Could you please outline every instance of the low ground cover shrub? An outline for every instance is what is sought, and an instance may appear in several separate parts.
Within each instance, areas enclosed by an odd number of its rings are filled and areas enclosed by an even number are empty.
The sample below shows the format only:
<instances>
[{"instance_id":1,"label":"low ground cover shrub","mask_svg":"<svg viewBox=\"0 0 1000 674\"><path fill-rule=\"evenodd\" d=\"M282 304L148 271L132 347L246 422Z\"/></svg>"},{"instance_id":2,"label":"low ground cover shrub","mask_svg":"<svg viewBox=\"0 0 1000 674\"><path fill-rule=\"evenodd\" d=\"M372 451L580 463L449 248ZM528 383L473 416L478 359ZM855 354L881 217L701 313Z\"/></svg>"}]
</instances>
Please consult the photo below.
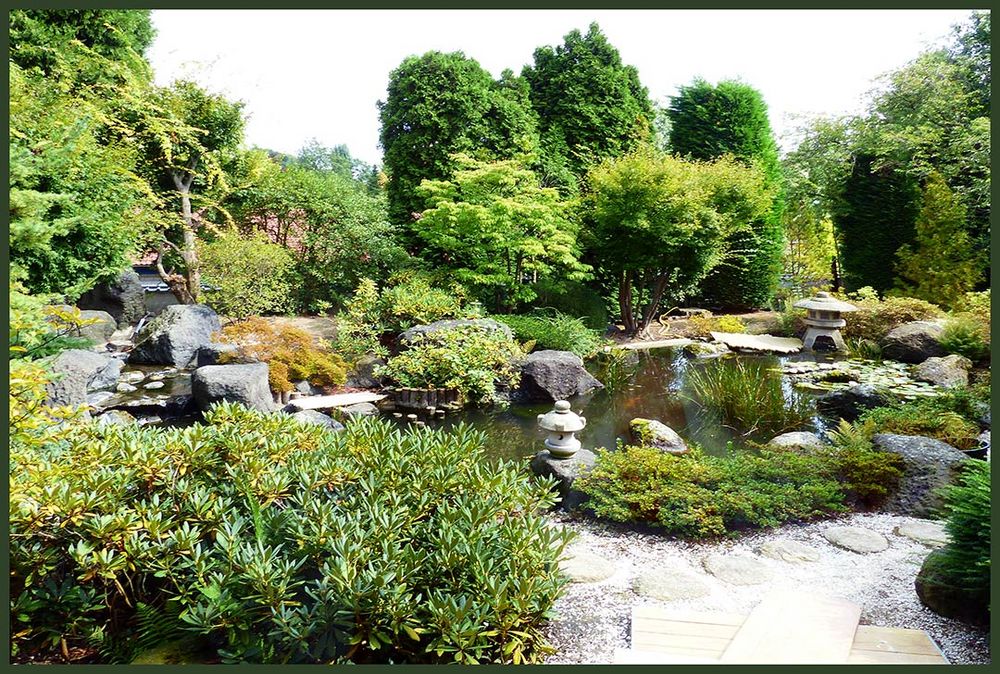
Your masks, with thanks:
<instances>
[{"instance_id":1,"label":"low ground cover shrub","mask_svg":"<svg viewBox=\"0 0 1000 674\"><path fill-rule=\"evenodd\" d=\"M866 287L848 295L846 300L857 306L859 310L843 314L846 324L842 331L845 338L863 339L879 342L894 328L904 323L913 321L935 319L944 315L939 306L917 298L890 296L880 299L875 291Z\"/></svg>"},{"instance_id":2,"label":"low ground cover shrub","mask_svg":"<svg viewBox=\"0 0 1000 674\"><path fill-rule=\"evenodd\" d=\"M989 402L988 394L982 399L984 393L965 390L952 390L931 398L920 398L910 401L898 401L889 405L865 411L859 418L858 423L868 434L885 433L926 436L940 440L962 450L971 450L978 447L979 426L977 420L981 412L975 401Z\"/></svg>"},{"instance_id":3,"label":"low ground cover shrub","mask_svg":"<svg viewBox=\"0 0 1000 674\"><path fill-rule=\"evenodd\" d=\"M808 399L795 390L785 393L779 373L769 371L766 365L737 358L722 358L692 369L686 378L687 394L702 405L703 413L716 415L720 422L745 435L775 434L799 428L811 419L813 411Z\"/></svg>"},{"instance_id":4,"label":"low ground cover shrub","mask_svg":"<svg viewBox=\"0 0 1000 674\"><path fill-rule=\"evenodd\" d=\"M742 319L737 316L727 315L722 316L693 316L688 320L687 333L694 337L711 338L711 332L746 333L746 326Z\"/></svg>"},{"instance_id":5,"label":"low ground cover shrub","mask_svg":"<svg viewBox=\"0 0 1000 674\"><path fill-rule=\"evenodd\" d=\"M388 360L387 365L378 369L377 375L388 377L400 386L419 388L446 388L457 389L465 400L477 404L489 404L503 402L496 389L510 389L518 384L520 376L518 362L525 354L517 342L503 333L472 325L438 332L430 336L420 336L404 351Z\"/></svg>"},{"instance_id":6,"label":"low ground cover shrub","mask_svg":"<svg viewBox=\"0 0 1000 674\"><path fill-rule=\"evenodd\" d=\"M896 457L861 447L842 452L838 448L812 453L764 448L756 452L744 451L721 457L707 455L697 449L685 455L667 454L653 448L629 446L613 451L600 451L595 469L575 484L590 497L588 504L598 516L621 522L634 522L655 525L670 533L687 537L705 537L732 534L748 528L776 526L786 522L806 520L847 511L851 502L861 497L856 491L859 486L867 497L875 498L872 471L877 468L879 478L891 482L899 473L890 466ZM865 470L870 471L863 482L856 479Z\"/></svg>"},{"instance_id":7,"label":"low ground cover shrub","mask_svg":"<svg viewBox=\"0 0 1000 674\"><path fill-rule=\"evenodd\" d=\"M583 320L555 310L536 310L528 314L505 314L495 315L491 317L509 326L519 341L534 343L534 350L548 349L570 351L585 359L597 352L605 342L600 333L587 327Z\"/></svg>"},{"instance_id":8,"label":"low ground cover shrub","mask_svg":"<svg viewBox=\"0 0 1000 674\"><path fill-rule=\"evenodd\" d=\"M249 237L232 233L221 235L211 242L200 242L198 251L204 283L214 288L206 293L206 302L220 314L231 319L241 320L252 316L289 313L297 307L295 297L299 284L296 278L295 259L286 247L271 242L261 232Z\"/></svg>"},{"instance_id":9,"label":"low ground cover shrub","mask_svg":"<svg viewBox=\"0 0 1000 674\"><path fill-rule=\"evenodd\" d=\"M237 346L235 352L223 353L219 359L220 363L237 362L265 362L269 364L269 382L272 390L276 392L292 391L294 381L305 380L316 386L329 387L345 384L347 368L342 358L318 345L311 335L304 330L290 326L277 326L264 319L257 317L224 327L218 337L221 342Z\"/></svg>"},{"instance_id":10,"label":"low ground cover shrub","mask_svg":"<svg viewBox=\"0 0 1000 674\"><path fill-rule=\"evenodd\" d=\"M547 525L537 513L555 501L551 480L534 481L511 462L487 463L482 457L485 436L464 425L445 432L422 429L404 433L378 419L359 420L340 433L299 424L287 416L262 414L224 403L206 413L207 425L178 429L81 424L61 440L39 445L12 440L10 451L10 582L14 653L55 651L94 644L112 661L129 661L153 610L162 634L191 633L224 662L535 662L549 650L541 630L565 581L553 568L571 534Z\"/></svg>"}]
</instances>

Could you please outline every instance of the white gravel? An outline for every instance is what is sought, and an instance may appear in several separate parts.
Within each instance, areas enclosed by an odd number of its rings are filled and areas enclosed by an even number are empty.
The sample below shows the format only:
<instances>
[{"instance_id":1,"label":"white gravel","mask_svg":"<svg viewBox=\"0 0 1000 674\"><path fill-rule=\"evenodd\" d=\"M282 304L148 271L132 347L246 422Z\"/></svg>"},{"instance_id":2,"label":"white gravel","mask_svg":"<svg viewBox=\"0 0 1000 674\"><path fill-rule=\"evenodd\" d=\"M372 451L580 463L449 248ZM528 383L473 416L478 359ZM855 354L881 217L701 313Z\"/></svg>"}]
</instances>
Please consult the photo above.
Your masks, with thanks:
<instances>
[{"instance_id":1,"label":"white gravel","mask_svg":"<svg viewBox=\"0 0 1000 674\"><path fill-rule=\"evenodd\" d=\"M558 616L548 627L548 638L558 651L545 661L549 664L611 663L616 649L629 647L631 607L646 604L693 610L712 610L746 614L774 589L794 589L849 599L862 606L861 624L922 629L928 632L952 664L989 664L988 629L981 629L939 616L920 604L914 588L915 577L930 548L894 533L896 526L923 520L881 513L860 514L803 525L789 525L769 531L747 534L737 539L709 542L686 542L556 513L551 518L580 534L570 548L602 556L615 564L615 573L599 583L571 583L555 606ZM710 587L710 594L696 599L661 602L635 594L630 583L638 571L661 566L694 573ZM705 572L701 560L714 553L756 555L774 571L770 580L758 585L733 586ZM825 528L845 525L863 527L884 534L891 544L888 550L871 554L859 554L834 547L821 536ZM819 561L795 564L759 556L758 549L765 541L786 537L817 549Z\"/></svg>"}]
</instances>

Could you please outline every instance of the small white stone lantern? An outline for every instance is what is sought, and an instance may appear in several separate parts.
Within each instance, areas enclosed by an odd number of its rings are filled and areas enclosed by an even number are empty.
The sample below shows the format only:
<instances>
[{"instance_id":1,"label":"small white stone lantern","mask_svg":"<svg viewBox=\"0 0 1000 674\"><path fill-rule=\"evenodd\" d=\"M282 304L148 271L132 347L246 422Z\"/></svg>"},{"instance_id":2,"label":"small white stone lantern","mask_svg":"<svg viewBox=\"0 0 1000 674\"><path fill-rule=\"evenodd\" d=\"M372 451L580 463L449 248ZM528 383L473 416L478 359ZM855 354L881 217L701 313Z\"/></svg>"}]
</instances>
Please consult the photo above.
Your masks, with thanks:
<instances>
[{"instance_id":1,"label":"small white stone lantern","mask_svg":"<svg viewBox=\"0 0 1000 674\"><path fill-rule=\"evenodd\" d=\"M571 457L582 447L580 442L574 435L586 426L586 419L572 412L568 400L555 401L554 410L544 414L539 414L537 418L539 427L549 433L544 443L553 457L562 459Z\"/></svg>"},{"instance_id":2,"label":"small white stone lantern","mask_svg":"<svg viewBox=\"0 0 1000 674\"><path fill-rule=\"evenodd\" d=\"M841 317L841 313L857 311L857 307L849 303L836 299L826 292L817 292L813 297L798 301L793 306L797 308L805 308L807 312L806 323L807 329L803 339L803 345L805 349L816 350L817 339L823 338L820 343L828 339L836 351L846 351L846 346L840 333L840 329L846 325L846 321Z\"/></svg>"}]
</instances>

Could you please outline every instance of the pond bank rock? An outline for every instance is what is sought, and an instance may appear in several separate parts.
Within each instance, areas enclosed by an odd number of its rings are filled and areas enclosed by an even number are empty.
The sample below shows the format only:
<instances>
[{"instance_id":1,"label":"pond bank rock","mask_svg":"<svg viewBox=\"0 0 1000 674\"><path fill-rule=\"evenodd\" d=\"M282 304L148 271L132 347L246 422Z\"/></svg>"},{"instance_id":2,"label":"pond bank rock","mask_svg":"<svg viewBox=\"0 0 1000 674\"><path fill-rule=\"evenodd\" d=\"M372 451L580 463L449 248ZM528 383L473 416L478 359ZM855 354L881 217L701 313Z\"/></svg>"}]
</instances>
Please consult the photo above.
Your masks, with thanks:
<instances>
[{"instance_id":1,"label":"pond bank rock","mask_svg":"<svg viewBox=\"0 0 1000 674\"><path fill-rule=\"evenodd\" d=\"M57 377L46 385L47 395L47 404L54 407L66 405L79 406L87 404L87 392L110 390L115 388L123 365L122 361L95 351L80 349L70 349L59 354L51 364L50 369Z\"/></svg>"},{"instance_id":2,"label":"pond bank rock","mask_svg":"<svg viewBox=\"0 0 1000 674\"><path fill-rule=\"evenodd\" d=\"M931 357L939 357L947 355L940 342L943 331L943 327L941 323L933 321L913 321L898 326L889 332L883 340L881 345L884 357L908 363L920 363Z\"/></svg>"},{"instance_id":3,"label":"pond bank rock","mask_svg":"<svg viewBox=\"0 0 1000 674\"><path fill-rule=\"evenodd\" d=\"M799 431L797 432L789 432L781 434L771 439L767 444L768 447L776 449L816 449L821 448L825 445L815 433Z\"/></svg>"},{"instance_id":4,"label":"pond bank rock","mask_svg":"<svg viewBox=\"0 0 1000 674\"><path fill-rule=\"evenodd\" d=\"M268 383L268 375L269 369L267 363L254 363L251 364L217 365L200 367L194 371L191 384L195 403L200 410L205 411L214 403L224 401L236 402L249 408L265 412L273 411L275 407Z\"/></svg>"},{"instance_id":5,"label":"pond bank rock","mask_svg":"<svg viewBox=\"0 0 1000 674\"><path fill-rule=\"evenodd\" d=\"M339 422L327 415L314 410L303 410L289 415L299 423L305 425L319 425L337 431L344 430L345 427Z\"/></svg>"},{"instance_id":6,"label":"pond bank rock","mask_svg":"<svg viewBox=\"0 0 1000 674\"><path fill-rule=\"evenodd\" d=\"M989 591L975 591L962 586L950 578L943 563L944 550L934 550L927 556L915 580L916 593L922 603L937 614L967 623L979 625L988 625L990 620L989 599Z\"/></svg>"},{"instance_id":7,"label":"pond bank rock","mask_svg":"<svg viewBox=\"0 0 1000 674\"><path fill-rule=\"evenodd\" d=\"M492 319L454 319L436 321L432 323L413 327L399 334L398 343L402 348L413 343L419 336L425 339L431 338L438 333L462 327L473 326L483 329L489 332L502 332L508 339L513 339L513 333L508 326Z\"/></svg>"},{"instance_id":8,"label":"pond bank rock","mask_svg":"<svg viewBox=\"0 0 1000 674\"><path fill-rule=\"evenodd\" d=\"M943 357L930 357L915 367L915 378L920 381L925 381L941 387L968 387L969 371L972 366L972 361L963 356L955 354Z\"/></svg>"},{"instance_id":9,"label":"pond bank rock","mask_svg":"<svg viewBox=\"0 0 1000 674\"><path fill-rule=\"evenodd\" d=\"M665 453L674 454L683 454L689 452L689 448L680 436L670 427L656 420L637 418L630 422L629 427L633 440L645 446L655 448Z\"/></svg>"},{"instance_id":10,"label":"pond bank rock","mask_svg":"<svg viewBox=\"0 0 1000 674\"><path fill-rule=\"evenodd\" d=\"M841 418L848 421L855 421L863 411L889 404L890 400L887 396L877 391L873 386L865 384L859 384L850 387L825 394L816 399L817 410L823 415L834 419Z\"/></svg>"},{"instance_id":11,"label":"pond bank rock","mask_svg":"<svg viewBox=\"0 0 1000 674\"><path fill-rule=\"evenodd\" d=\"M161 314L145 326L137 338L135 346L129 356L129 362L144 364L166 364L181 368L187 367L196 361L200 350L212 344L212 335L221 329L220 319L208 305L198 305L172 305L165 308Z\"/></svg>"},{"instance_id":12,"label":"pond bank rock","mask_svg":"<svg viewBox=\"0 0 1000 674\"><path fill-rule=\"evenodd\" d=\"M871 438L875 449L896 454L903 459L903 475L896 491L883 506L887 511L924 518L931 517L944 502L936 491L954 482L961 463L970 459L961 451L941 441L929 437L888 434L876 434Z\"/></svg>"},{"instance_id":13,"label":"pond bank rock","mask_svg":"<svg viewBox=\"0 0 1000 674\"><path fill-rule=\"evenodd\" d=\"M562 500L559 505L566 510L572 510L583 504L587 497L580 491L573 489L573 485L576 479L588 473L596 465L596 455L588 449L580 449L573 456L564 459L553 457L548 450L542 450L533 457L530 465L533 472L542 477L554 477L558 482L557 487Z\"/></svg>"},{"instance_id":14,"label":"pond bank rock","mask_svg":"<svg viewBox=\"0 0 1000 674\"><path fill-rule=\"evenodd\" d=\"M219 364L225 355L232 359L238 350L238 348L235 344L211 342L200 347L197 352L196 361L196 366L200 367ZM249 361L241 361L231 360L230 362L241 362L245 363Z\"/></svg>"},{"instance_id":15,"label":"pond bank rock","mask_svg":"<svg viewBox=\"0 0 1000 674\"><path fill-rule=\"evenodd\" d=\"M132 270L126 270L113 282L99 285L81 296L77 303L78 308L107 312L121 329L136 323L146 312L145 293L138 274Z\"/></svg>"},{"instance_id":16,"label":"pond bank rock","mask_svg":"<svg viewBox=\"0 0 1000 674\"><path fill-rule=\"evenodd\" d=\"M338 408L345 418L354 418L372 416L378 416L380 412L377 406L369 402L362 402Z\"/></svg>"},{"instance_id":17,"label":"pond bank rock","mask_svg":"<svg viewBox=\"0 0 1000 674\"><path fill-rule=\"evenodd\" d=\"M383 385L385 378L375 376L375 368L386 364L385 360L376 356L368 355L359 359L355 364L351 372L348 373L347 378L346 385L355 388L363 388L370 389L379 388Z\"/></svg>"},{"instance_id":18,"label":"pond bank rock","mask_svg":"<svg viewBox=\"0 0 1000 674\"><path fill-rule=\"evenodd\" d=\"M879 533L869 529L851 526L839 526L829 528L823 531L823 535L832 545L860 554L867 554L881 552L889 548L888 540Z\"/></svg>"},{"instance_id":19,"label":"pond bank rock","mask_svg":"<svg viewBox=\"0 0 1000 674\"><path fill-rule=\"evenodd\" d=\"M603 384L595 378L584 368L583 361L578 355L569 351L543 350L529 354L521 366L521 379L518 397L525 401L536 402L551 402L568 399L574 396L581 395L598 388L603 388Z\"/></svg>"}]
</instances>

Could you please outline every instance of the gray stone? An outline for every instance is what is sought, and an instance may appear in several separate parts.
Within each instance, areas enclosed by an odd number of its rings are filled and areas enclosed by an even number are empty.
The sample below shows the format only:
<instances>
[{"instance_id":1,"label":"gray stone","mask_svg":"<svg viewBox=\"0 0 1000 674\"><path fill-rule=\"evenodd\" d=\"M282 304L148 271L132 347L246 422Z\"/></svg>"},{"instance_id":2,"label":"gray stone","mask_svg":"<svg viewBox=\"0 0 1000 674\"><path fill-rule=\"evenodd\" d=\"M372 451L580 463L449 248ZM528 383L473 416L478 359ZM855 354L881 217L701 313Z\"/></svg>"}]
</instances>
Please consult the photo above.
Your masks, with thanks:
<instances>
[{"instance_id":1,"label":"gray stone","mask_svg":"<svg viewBox=\"0 0 1000 674\"><path fill-rule=\"evenodd\" d=\"M346 417L350 418L372 416L376 416L380 414L378 407L371 403L367 402L362 402L340 408L341 413Z\"/></svg>"},{"instance_id":2,"label":"gray stone","mask_svg":"<svg viewBox=\"0 0 1000 674\"><path fill-rule=\"evenodd\" d=\"M895 530L896 534L910 539L931 547L940 547L948 543L949 537L942 523L936 521L926 520L907 523L898 526Z\"/></svg>"},{"instance_id":3,"label":"gray stone","mask_svg":"<svg viewBox=\"0 0 1000 674\"><path fill-rule=\"evenodd\" d=\"M121 393L128 393L136 391L137 387L125 382L121 382L115 388L116 392Z\"/></svg>"},{"instance_id":4,"label":"gray stone","mask_svg":"<svg viewBox=\"0 0 1000 674\"><path fill-rule=\"evenodd\" d=\"M163 423L164 419L159 416L152 415L150 416L142 416L137 418L136 423L140 426L144 426Z\"/></svg>"},{"instance_id":5,"label":"gray stone","mask_svg":"<svg viewBox=\"0 0 1000 674\"><path fill-rule=\"evenodd\" d=\"M915 580L915 590L921 602L937 614L971 624L986 625L990 624L990 605L989 588L977 591L953 580L954 572L944 562L944 550L934 550L926 558Z\"/></svg>"},{"instance_id":6,"label":"gray stone","mask_svg":"<svg viewBox=\"0 0 1000 674\"><path fill-rule=\"evenodd\" d=\"M112 389L116 386L119 373L123 365L121 361L91 350L71 349L61 353L51 362L50 371L57 377L47 384L47 398L49 406L81 406L87 404L86 396L88 392Z\"/></svg>"},{"instance_id":7,"label":"gray stone","mask_svg":"<svg viewBox=\"0 0 1000 674\"><path fill-rule=\"evenodd\" d=\"M702 563L707 572L728 583L734 585L756 585L770 581L772 574L766 563L749 555L737 554L713 554L704 558Z\"/></svg>"},{"instance_id":8,"label":"gray stone","mask_svg":"<svg viewBox=\"0 0 1000 674\"><path fill-rule=\"evenodd\" d=\"M534 402L551 402L568 399L574 396L585 394L596 388L603 388L603 384L587 372L580 357L574 353L567 351L543 350L529 354L522 364L519 396L522 400Z\"/></svg>"},{"instance_id":9,"label":"gray stone","mask_svg":"<svg viewBox=\"0 0 1000 674\"><path fill-rule=\"evenodd\" d=\"M146 378L146 374L140 371L134 370L121 373L120 378L121 381L131 384L135 384Z\"/></svg>"},{"instance_id":10,"label":"gray stone","mask_svg":"<svg viewBox=\"0 0 1000 674\"><path fill-rule=\"evenodd\" d=\"M968 387L969 371L972 367L972 362L966 357L954 354L943 357L930 357L915 367L915 379L925 381L941 387Z\"/></svg>"},{"instance_id":11,"label":"gray stone","mask_svg":"<svg viewBox=\"0 0 1000 674\"><path fill-rule=\"evenodd\" d=\"M294 390L305 395L312 395L312 386L307 380L301 380L294 383L293 386Z\"/></svg>"},{"instance_id":12,"label":"gray stone","mask_svg":"<svg viewBox=\"0 0 1000 674\"><path fill-rule=\"evenodd\" d=\"M89 393L86 397L86 401L89 406L96 409L100 407L108 400L114 397L115 393L108 391L96 391L98 392Z\"/></svg>"},{"instance_id":13,"label":"gray stone","mask_svg":"<svg viewBox=\"0 0 1000 674\"><path fill-rule=\"evenodd\" d=\"M766 446L776 449L816 449L821 448L825 445L815 433L798 431L799 432L790 432L781 434L771 439Z\"/></svg>"},{"instance_id":14,"label":"gray stone","mask_svg":"<svg viewBox=\"0 0 1000 674\"><path fill-rule=\"evenodd\" d=\"M860 554L867 554L881 552L889 548L888 540L877 532L859 527L849 526L830 527L823 531L823 535L832 545Z\"/></svg>"},{"instance_id":15,"label":"gray stone","mask_svg":"<svg viewBox=\"0 0 1000 674\"><path fill-rule=\"evenodd\" d=\"M710 590L708 586L700 577L682 570L667 568L654 568L640 571L632 582L632 589L639 595L663 601L668 601L698 598L709 594Z\"/></svg>"},{"instance_id":16,"label":"gray stone","mask_svg":"<svg viewBox=\"0 0 1000 674\"><path fill-rule=\"evenodd\" d=\"M945 356L946 352L939 342L944 329L941 323L933 321L915 321L900 325L890 331L882 341L882 348L883 356L890 359L911 363L920 363L931 357Z\"/></svg>"},{"instance_id":17,"label":"gray stone","mask_svg":"<svg viewBox=\"0 0 1000 674\"><path fill-rule=\"evenodd\" d=\"M559 561L559 568L572 582L585 583L593 583L605 580L615 573L615 567L613 563L605 558L587 551L574 552L570 551L567 557Z\"/></svg>"},{"instance_id":18,"label":"gray stone","mask_svg":"<svg viewBox=\"0 0 1000 674\"><path fill-rule=\"evenodd\" d=\"M65 322L60 318L54 315L47 317L48 321L65 334L72 337L87 339L95 345L102 345L107 343L118 328L115 319L105 311L93 310L79 310L79 316L81 323L87 324L79 325ZM68 305L61 305L57 307L67 313L71 314L79 309Z\"/></svg>"},{"instance_id":19,"label":"gray stone","mask_svg":"<svg viewBox=\"0 0 1000 674\"><path fill-rule=\"evenodd\" d=\"M685 345L682 349L685 355L697 358L714 358L729 353L730 349L723 343L719 342L696 342Z\"/></svg>"},{"instance_id":20,"label":"gray stone","mask_svg":"<svg viewBox=\"0 0 1000 674\"><path fill-rule=\"evenodd\" d=\"M226 401L234 402L259 411L269 412L275 409L268 382L269 367L266 363L218 365L200 367L194 371L191 382L193 396L197 407L204 411L217 402Z\"/></svg>"},{"instance_id":21,"label":"gray stone","mask_svg":"<svg viewBox=\"0 0 1000 674\"><path fill-rule=\"evenodd\" d=\"M790 539L774 539L764 543L759 550L762 555L774 559L790 563L804 563L819 561L819 552L812 547Z\"/></svg>"},{"instance_id":22,"label":"gray stone","mask_svg":"<svg viewBox=\"0 0 1000 674\"><path fill-rule=\"evenodd\" d=\"M896 454L903 458L903 475L897 490L883 506L886 511L925 518L933 517L943 504L943 500L938 490L954 482L961 464L970 459L961 451L939 440L920 436L909 436L890 434L876 434L871 438L875 449Z\"/></svg>"},{"instance_id":23,"label":"gray stone","mask_svg":"<svg viewBox=\"0 0 1000 674\"><path fill-rule=\"evenodd\" d=\"M586 495L572 488L575 480L591 471L596 463L596 455L589 450L580 449L571 457L563 459L553 457L548 450L543 450L535 455L531 461L531 469L537 475L544 477L554 477L557 481L557 486L561 499L561 507L567 510L575 509L584 503L586 499Z\"/></svg>"},{"instance_id":24,"label":"gray stone","mask_svg":"<svg viewBox=\"0 0 1000 674\"><path fill-rule=\"evenodd\" d=\"M303 410L289 415L297 422L304 425L315 425L322 426L335 431L343 430L344 426L329 416L320 412L313 410Z\"/></svg>"},{"instance_id":25,"label":"gray stone","mask_svg":"<svg viewBox=\"0 0 1000 674\"><path fill-rule=\"evenodd\" d=\"M384 359L371 355L367 355L359 359L355 364L352 370L347 376L346 386L357 388L362 388L369 389L382 387L386 379L375 374L375 369L386 364Z\"/></svg>"},{"instance_id":26,"label":"gray stone","mask_svg":"<svg viewBox=\"0 0 1000 674\"><path fill-rule=\"evenodd\" d=\"M863 411L870 409L887 405L891 402L886 395L877 391L873 386L865 384L858 384L848 388L834 391L823 395L816 399L817 409L822 415L836 419L840 418L850 421L856 420Z\"/></svg>"},{"instance_id":27,"label":"gray stone","mask_svg":"<svg viewBox=\"0 0 1000 674\"><path fill-rule=\"evenodd\" d=\"M164 388L165 384L162 380L155 380L150 382L143 385L143 388L149 390L155 390Z\"/></svg>"},{"instance_id":28,"label":"gray stone","mask_svg":"<svg viewBox=\"0 0 1000 674\"><path fill-rule=\"evenodd\" d=\"M629 426L633 441L648 447L652 447L669 454L683 454L689 452L689 448L680 436L670 427L656 420L637 418L631 421Z\"/></svg>"},{"instance_id":29,"label":"gray stone","mask_svg":"<svg viewBox=\"0 0 1000 674\"><path fill-rule=\"evenodd\" d=\"M197 359L200 349L213 343L212 336L221 329L221 323L215 312L206 305L172 305L165 308L160 315L143 328L129 357L130 363L165 364L181 368L187 367Z\"/></svg>"},{"instance_id":30,"label":"gray stone","mask_svg":"<svg viewBox=\"0 0 1000 674\"><path fill-rule=\"evenodd\" d=\"M989 430L991 427L991 409L988 403L982 402L976 404L976 409L979 416L978 421L981 429Z\"/></svg>"},{"instance_id":31,"label":"gray stone","mask_svg":"<svg viewBox=\"0 0 1000 674\"><path fill-rule=\"evenodd\" d=\"M441 320L425 325L416 326L407 330L400 334L398 342L401 347L410 346L416 339L433 339L435 334L458 328L473 326L489 332L502 332L508 339L513 339L513 334L508 326L492 319L453 319L451 320Z\"/></svg>"},{"instance_id":32,"label":"gray stone","mask_svg":"<svg viewBox=\"0 0 1000 674\"><path fill-rule=\"evenodd\" d=\"M202 346L198 349L196 361L197 367L220 364L221 359L225 354L229 357L227 362L238 363L243 363L252 362L243 358L237 359L233 356L238 350L237 346L233 344L213 342Z\"/></svg>"},{"instance_id":33,"label":"gray stone","mask_svg":"<svg viewBox=\"0 0 1000 674\"><path fill-rule=\"evenodd\" d=\"M158 422L164 419L169 419L191 415L196 411L192 395L188 393L178 393L173 395L147 396L109 401L106 409L125 411L137 418L156 417Z\"/></svg>"},{"instance_id":34,"label":"gray stone","mask_svg":"<svg viewBox=\"0 0 1000 674\"><path fill-rule=\"evenodd\" d=\"M137 273L132 269L124 271L114 282L99 285L81 296L77 303L81 309L96 310L107 312L117 324L120 329L136 323L146 313L145 298L145 293Z\"/></svg>"},{"instance_id":35,"label":"gray stone","mask_svg":"<svg viewBox=\"0 0 1000 674\"><path fill-rule=\"evenodd\" d=\"M96 423L102 426L119 426L130 425L136 422L136 419L126 412L119 410L110 410L101 414L95 418Z\"/></svg>"}]
</instances>

